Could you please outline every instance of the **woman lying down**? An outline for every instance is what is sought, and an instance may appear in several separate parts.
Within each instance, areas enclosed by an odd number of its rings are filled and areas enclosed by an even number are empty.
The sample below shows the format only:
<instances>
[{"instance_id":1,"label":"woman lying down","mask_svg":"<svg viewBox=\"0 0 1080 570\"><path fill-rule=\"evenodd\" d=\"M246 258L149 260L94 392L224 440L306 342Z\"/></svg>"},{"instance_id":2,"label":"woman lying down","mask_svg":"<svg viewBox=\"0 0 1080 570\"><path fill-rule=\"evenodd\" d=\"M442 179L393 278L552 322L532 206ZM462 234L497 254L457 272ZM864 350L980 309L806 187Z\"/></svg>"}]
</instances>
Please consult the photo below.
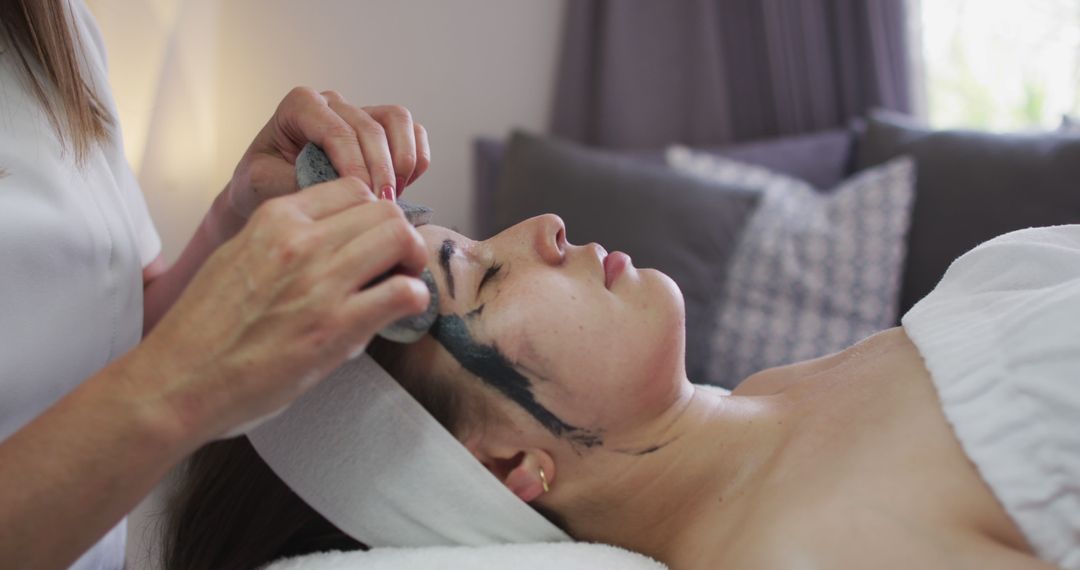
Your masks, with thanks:
<instances>
[{"instance_id":1,"label":"woman lying down","mask_svg":"<svg viewBox=\"0 0 1080 570\"><path fill-rule=\"evenodd\" d=\"M674 569L782 568L1080 568L1080 226L1028 229L982 244L956 261L933 292L903 317L903 326L883 331L837 354L755 373L731 392L692 384L684 369L684 309L680 291L668 277L595 245L571 245L561 219L550 215L527 220L486 241L476 242L434 224L418 228L430 248L430 266L438 285L441 316L428 336L409 346L376 341L368 351L489 473L502 493L507 490L577 541L605 543L640 552ZM269 470L244 437L215 444L197 454L171 506L166 557L169 568L253 568L280 557L333 549L359 549L367 537L347 535L301 500ZM395 475L382 473L353 482L358 491L378 484L392 490ZM488 516L476 504L451 505L477 520ZM319 511L334 511L333 500Z\"/></svg>"}]
</instances>

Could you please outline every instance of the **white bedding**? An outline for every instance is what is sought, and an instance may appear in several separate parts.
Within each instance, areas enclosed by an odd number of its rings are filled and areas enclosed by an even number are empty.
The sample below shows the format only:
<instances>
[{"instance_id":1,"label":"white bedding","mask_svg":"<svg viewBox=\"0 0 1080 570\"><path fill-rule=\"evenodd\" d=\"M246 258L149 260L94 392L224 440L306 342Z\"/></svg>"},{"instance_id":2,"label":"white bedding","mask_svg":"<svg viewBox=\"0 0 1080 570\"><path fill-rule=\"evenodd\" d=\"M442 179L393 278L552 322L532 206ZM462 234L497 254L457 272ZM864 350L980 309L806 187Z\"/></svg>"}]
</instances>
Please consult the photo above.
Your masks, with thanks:
<instances>
[{"instance_id":1,"label":"white bedding","mask_svg":"<svg viewBox=\"0 0 1080 570\"><path fill-rule=\"evenodd\" d=\"M367 551L317 553L274 562L264 570L457 570L663 570L667 567L647 557L620 548L597 544L563 542L538 544L514 544L462 547L379 548Z\"/></svg>"},{"instance_id":2,"label":"white bedding","mask_svg":"<svg viewBox=\"0 0 1080 570\"><path fill-rule=\"evenodd\" d=\"M904 328L920 352L933 379L945 413L965 451L1041 559L1070 570L1080 570L1080 225L1020 230L986 242L954 261L934 291L913 307L902 319Z\"/></svg>"}]
</instances>

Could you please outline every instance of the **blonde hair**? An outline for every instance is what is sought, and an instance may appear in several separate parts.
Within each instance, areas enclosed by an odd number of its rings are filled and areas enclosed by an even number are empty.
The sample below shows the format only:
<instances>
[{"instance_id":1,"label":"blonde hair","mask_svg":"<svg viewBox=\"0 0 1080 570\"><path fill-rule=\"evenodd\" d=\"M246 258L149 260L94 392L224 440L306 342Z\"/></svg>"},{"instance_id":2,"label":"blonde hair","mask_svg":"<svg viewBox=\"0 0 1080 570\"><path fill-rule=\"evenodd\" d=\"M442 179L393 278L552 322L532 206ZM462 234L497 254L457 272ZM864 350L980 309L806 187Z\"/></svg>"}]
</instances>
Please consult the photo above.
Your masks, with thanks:
<instances>
[{"instance_id":1,"label":"blonde hair","mask_svg":"<svg viewBox=\"0 0 1080 570\"><path fill-rule=\"evenodd\" d=\"M73 22L67 0L0 0L0 33L17 56L30 87L46 113L65 150L72 149L77 162L82 162L94 145L102 143L107 138L107 127L114 121L105 106L87 82L79 62L83 47L74 31ZM0 178L7 174L0 168Z\"/></svg>"}]
</instances>

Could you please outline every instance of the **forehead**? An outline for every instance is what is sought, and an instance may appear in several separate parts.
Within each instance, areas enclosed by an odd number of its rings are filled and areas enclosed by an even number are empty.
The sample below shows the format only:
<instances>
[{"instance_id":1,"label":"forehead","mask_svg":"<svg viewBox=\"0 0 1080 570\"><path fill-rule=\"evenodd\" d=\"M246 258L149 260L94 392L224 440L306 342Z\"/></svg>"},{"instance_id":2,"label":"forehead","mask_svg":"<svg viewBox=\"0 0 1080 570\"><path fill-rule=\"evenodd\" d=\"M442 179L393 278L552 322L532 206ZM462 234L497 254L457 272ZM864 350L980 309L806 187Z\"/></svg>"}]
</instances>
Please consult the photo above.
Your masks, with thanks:
<instances>
[{"instance_id":1,"label":"forehead","mask_svg":"<svg viewBox=\"0 0 1080 570\"><path fill-rule=\"evenodd\" d=\"M462 243L471 243L472 240L457 232L449 228L432 224L426 224L416 228L425 241L429 248L438 248L445 239L452 239L457 242Z\"/></svg>"}]
</instances>

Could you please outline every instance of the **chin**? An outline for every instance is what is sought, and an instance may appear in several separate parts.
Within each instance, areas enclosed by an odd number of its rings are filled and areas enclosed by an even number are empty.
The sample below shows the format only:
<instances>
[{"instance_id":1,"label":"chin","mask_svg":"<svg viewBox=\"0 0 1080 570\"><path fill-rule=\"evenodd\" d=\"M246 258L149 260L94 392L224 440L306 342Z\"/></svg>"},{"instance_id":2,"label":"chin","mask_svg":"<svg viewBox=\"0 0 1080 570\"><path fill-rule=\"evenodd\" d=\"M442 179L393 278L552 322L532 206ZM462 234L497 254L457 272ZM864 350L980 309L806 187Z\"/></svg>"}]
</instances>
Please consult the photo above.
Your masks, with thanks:
<instances>
[{"instance_id":1,"label":"chin","mask_svg":"<svg viewBox=\"0 0 1080 570\"><path fill-rule=\"evenodd\" d=\"M667 357L666 368L676 367L685 375L685 300L676 282L662 272L645 268L643 277L650 281L650 305L656 316L657 322L657 331L661 331L659 346L660 352Z\"/></svg>"}]
</instances>

